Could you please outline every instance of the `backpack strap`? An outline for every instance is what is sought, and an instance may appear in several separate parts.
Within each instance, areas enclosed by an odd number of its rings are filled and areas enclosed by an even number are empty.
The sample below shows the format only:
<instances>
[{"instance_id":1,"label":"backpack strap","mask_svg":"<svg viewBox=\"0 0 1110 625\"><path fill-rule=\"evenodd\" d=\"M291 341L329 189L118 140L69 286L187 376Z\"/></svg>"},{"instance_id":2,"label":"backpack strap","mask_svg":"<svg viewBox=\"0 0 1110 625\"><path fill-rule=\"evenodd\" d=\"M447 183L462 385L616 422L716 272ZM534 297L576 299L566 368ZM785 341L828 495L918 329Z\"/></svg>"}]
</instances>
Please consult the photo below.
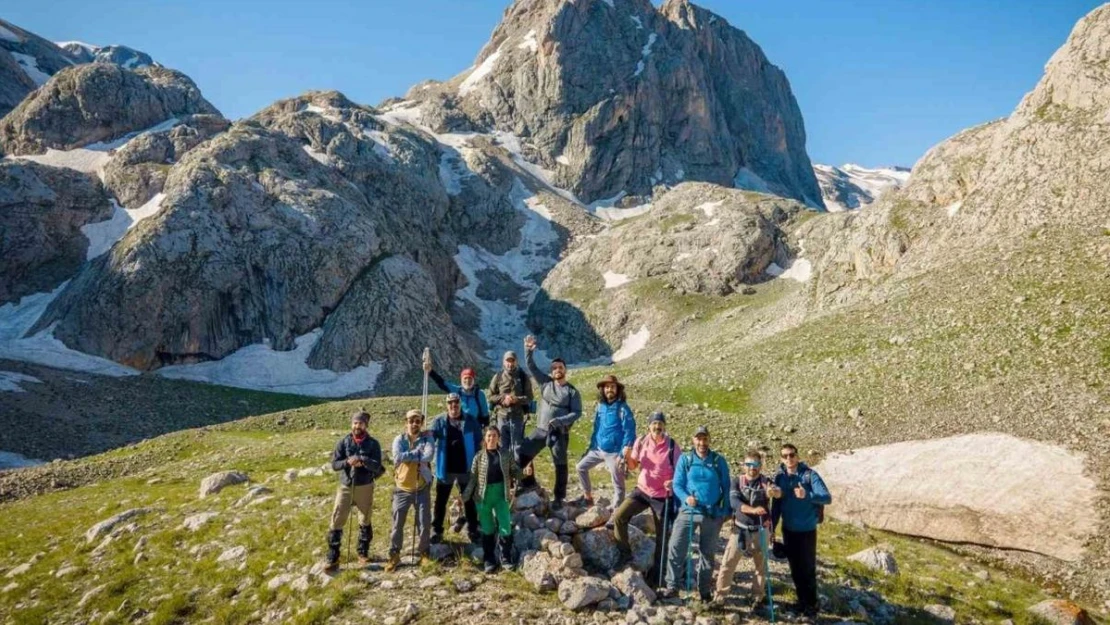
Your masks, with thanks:
<instances>
[{"instance_id":1,"label":"backpack strap","mask_svg":"<svg viewBox=\"0 0 1110 625\"><path fill-rule=\"evenodd\" d=\"M668 461L672 470L672 473L675 466L675 462L673 457L673 453L675 448L675 442L673 437L668 436L669 441L668 450Z\"/></svg>"}]
</instances>

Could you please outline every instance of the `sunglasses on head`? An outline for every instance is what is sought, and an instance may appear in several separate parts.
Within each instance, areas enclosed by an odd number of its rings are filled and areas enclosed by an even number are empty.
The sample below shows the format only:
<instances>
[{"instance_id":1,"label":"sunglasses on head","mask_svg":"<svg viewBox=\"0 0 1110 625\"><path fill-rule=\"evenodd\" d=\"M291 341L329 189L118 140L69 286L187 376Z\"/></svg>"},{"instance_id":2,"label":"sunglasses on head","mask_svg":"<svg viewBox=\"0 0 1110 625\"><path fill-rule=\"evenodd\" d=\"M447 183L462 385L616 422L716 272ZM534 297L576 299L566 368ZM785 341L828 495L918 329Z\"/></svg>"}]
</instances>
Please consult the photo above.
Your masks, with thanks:
<instances>
[{"instance_id":1,"label":"sunglasses on head","mask_svg":"<svg viewBox=\"0 0 1110 625\"><path fill-rule=\"evenodd\" d=\"M783 452L781 455L782 458L793 458L797 457L797 454L793 452Z\"/></svg>"}]
</instances>

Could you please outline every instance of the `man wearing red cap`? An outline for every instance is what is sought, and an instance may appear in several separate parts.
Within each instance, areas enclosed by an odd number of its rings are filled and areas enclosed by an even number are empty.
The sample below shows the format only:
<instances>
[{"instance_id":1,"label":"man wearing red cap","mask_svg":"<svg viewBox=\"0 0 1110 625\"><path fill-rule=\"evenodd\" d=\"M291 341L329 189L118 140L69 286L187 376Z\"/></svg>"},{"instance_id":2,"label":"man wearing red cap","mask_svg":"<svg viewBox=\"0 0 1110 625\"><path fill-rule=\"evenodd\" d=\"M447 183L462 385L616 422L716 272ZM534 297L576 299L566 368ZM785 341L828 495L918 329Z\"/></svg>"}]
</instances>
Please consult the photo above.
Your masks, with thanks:
<instances>
[{"instance_id":1,"label":"man wearing red cap","mask_svg":"<svg viewBox=\"0 0 1110 625\"><path fill-rule=\"evenodd\" d=\"M438 373L434 369L430 358L423 363L424 371L428 374L430 379L445 393L454 393L460 396L462 414L466 417L475 419L483 429L489 425L490 419L490 411L485 393L478 386L476 382L476 371L472 368L464 368L460 375L460 384L455 384L447 381Z\"/></svg>"}]
</instances>

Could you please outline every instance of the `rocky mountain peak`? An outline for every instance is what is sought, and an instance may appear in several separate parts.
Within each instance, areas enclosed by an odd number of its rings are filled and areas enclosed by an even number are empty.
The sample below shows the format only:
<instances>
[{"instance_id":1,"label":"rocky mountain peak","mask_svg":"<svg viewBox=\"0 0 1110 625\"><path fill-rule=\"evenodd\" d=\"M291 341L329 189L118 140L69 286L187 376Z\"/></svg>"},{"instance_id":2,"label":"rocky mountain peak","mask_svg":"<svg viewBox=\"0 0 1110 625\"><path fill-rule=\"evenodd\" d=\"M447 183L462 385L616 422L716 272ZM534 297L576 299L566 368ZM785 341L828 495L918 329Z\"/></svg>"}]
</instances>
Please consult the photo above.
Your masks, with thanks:
<instances>
[{"instance_id":1,"label":"rocky mountain peak","mask_svg":"<svg viewBox=\"0 0 1110 625\"><path fill-rule=\"evenodd\" d=\"M511 133L522 140L530 160L552 171L553 181L588 203L622 194L646 196L659 184L672 186L689 179L789 196L820 209L824 204L805 149L805 133L799 109L785 76L744 33L707 10L683 1L666 2L658 11L646 0L520 0L509 7L472 67L443 85L423 85L408 96L426 102L425 119L445 119L442 109L452 109L453 126Z\"/></svg>"}]
</instances>

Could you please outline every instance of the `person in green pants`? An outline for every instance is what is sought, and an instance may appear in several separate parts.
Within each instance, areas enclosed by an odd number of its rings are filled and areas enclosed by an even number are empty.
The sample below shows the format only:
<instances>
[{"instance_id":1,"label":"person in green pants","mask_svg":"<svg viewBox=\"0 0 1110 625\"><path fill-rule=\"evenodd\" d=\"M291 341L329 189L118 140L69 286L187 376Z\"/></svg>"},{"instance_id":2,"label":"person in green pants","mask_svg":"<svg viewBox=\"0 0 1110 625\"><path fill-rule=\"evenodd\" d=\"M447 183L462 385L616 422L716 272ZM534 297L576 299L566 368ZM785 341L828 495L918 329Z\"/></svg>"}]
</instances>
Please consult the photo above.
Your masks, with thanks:
<instances>
[{"instance_id":1,"label":"person in green pants","mask_svg":"<svg viewBox=\"0 0 1110 625\"><path fill-rule=\"evenodd\" d=\"M493 425L485 429L483 441L484 450L476 454L472 462L468 484L462 496L464 502L474 500L476 504L482 540L485 573L495 573L499 567L495 552L500 534L501 566L512 568L512 551L513 543L511 514L507 494L513 492L513 483L524 478L523 474L515 460L511 449L500 447L500 430Z\"/></svg>"}]
</instances>

